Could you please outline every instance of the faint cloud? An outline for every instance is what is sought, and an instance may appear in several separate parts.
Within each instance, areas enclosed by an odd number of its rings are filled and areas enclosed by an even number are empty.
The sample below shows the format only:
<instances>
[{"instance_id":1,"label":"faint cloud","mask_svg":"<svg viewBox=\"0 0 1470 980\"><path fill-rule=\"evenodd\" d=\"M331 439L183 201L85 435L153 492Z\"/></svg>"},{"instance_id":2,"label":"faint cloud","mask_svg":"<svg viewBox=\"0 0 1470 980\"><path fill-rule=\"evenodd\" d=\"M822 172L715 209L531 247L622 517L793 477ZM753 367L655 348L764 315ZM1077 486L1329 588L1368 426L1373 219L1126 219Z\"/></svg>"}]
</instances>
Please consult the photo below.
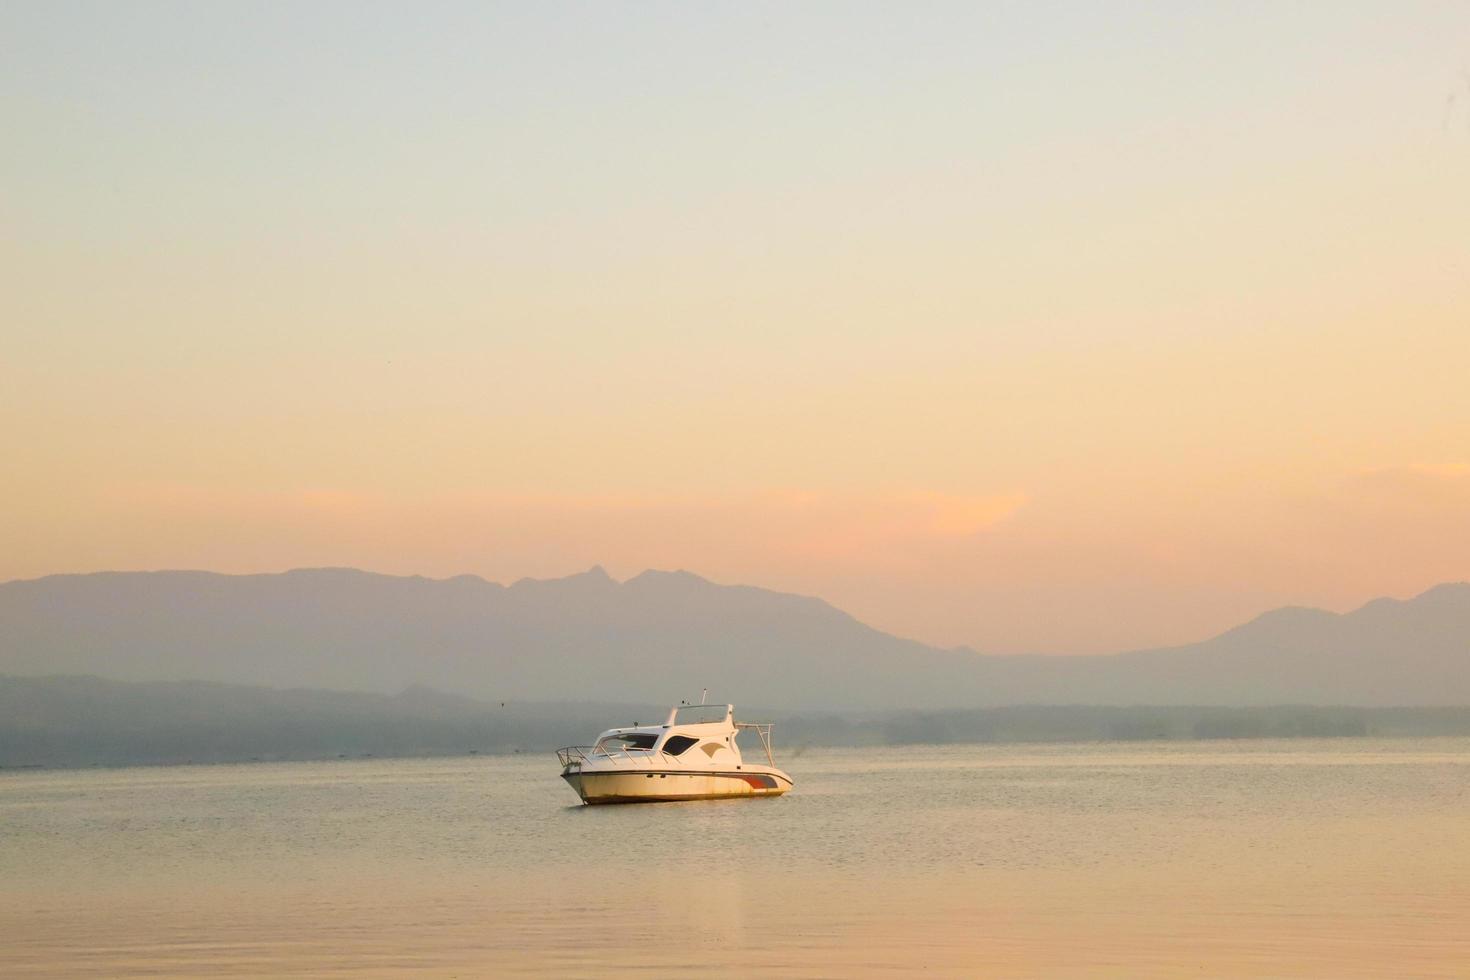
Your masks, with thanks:
<instances>
[{"instance_id":1,"label":"faint cloud","mask_svg":"<svg viewBox=\"0 0 1470 980\"><path fill-rule=\"evenodd\" d=\"M987 530L1010 517L1026 504L1028 497L1022 493L1017 492L996 495L964 496L930 493L913 494L909 500L928 511L927 527L932 533L947 537L965 537Z\"/></svg>"},{"instance_id":2,"label":"faint cloud","mask_svg":"<svg viewBox=\"0 0 1470 980\"><path fill-rule=\"evenodd\" d=\"M1459 462L1457 463L1429 463L1413 464L1406 468L1414 474L1447 479L1461 479L1470 477L1470 463Z\"/></svg>"},{"instance_id":3,"label":"faint cloud","mask_svg":"<svg viewBox=\"0 0 1470 980\"><path fill-rule=\"evenodd\" d=\"M739 494L397 494L366 493L336 489L247 490L175 483L136 483L113 487L110 498L125 510L159 521L166 515L204 525L272 529L279 535L310 527L310 537L339 542L345 552L360 553L369 542L385 543L392 527L415 538L414 552L424 543L452 538L478 541L484 549L532 554L541 546L562 554L594 547L600 552L576 560L699 566L723 556L784 556L857 565L887 565L938 542L981 534L1014 515L1029 499L1023 492L965 495L926 490L850 493L797 488L774 488Z\"/></svg>"}]
</instances>

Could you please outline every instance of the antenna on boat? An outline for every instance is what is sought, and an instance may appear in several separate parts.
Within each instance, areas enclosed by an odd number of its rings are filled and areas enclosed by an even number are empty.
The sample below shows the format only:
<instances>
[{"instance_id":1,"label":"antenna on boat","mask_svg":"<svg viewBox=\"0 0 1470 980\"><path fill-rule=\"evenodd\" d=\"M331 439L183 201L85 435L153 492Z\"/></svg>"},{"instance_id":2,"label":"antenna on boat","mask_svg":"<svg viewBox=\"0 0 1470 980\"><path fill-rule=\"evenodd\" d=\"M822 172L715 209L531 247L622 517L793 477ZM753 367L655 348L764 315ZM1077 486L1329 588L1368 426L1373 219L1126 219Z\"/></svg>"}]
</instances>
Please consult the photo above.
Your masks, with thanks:
<instances>
[{"instance_id":1,"label":"antenna on boat","mask_svg":"<svg viewBox=\"0 0 1470 980\"><path fill-rule=\"evenodd\" d=\"M703 687L702 692L701 700L700 704L705 706L707 699L707 695L708 689Z\"/></svg>"}]
</instances>

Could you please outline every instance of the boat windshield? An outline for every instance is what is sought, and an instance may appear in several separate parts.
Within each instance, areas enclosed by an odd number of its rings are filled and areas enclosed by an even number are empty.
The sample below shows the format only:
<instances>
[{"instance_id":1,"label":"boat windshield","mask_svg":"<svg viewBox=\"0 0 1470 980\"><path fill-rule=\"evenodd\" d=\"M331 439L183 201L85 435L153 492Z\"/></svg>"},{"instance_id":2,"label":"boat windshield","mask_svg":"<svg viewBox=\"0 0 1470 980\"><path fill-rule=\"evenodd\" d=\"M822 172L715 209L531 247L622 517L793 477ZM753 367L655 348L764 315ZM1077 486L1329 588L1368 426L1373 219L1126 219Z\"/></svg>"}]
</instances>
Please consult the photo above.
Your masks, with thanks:
<instances>
[{"instance_id":1,"label":"boat windshield","mask_svg":"<svg viewBox=\"0 0 1470 980\"><path fill-rule=\"evenodd\" d=\"M658 735L650 733L624 733L603 738L597 745L596 750L603 753L609 753L621 751L646 751L652 749L657 740Z\"/></svg>"},{"instance_id":2,"label":"boat windshield","mask_svg":"<svg viewBox=\"0 0 1470 980\"><path fill-rule=\"evenodd\" d=\"M674 723L682 725L687 724L716 723L725 721L730 707L724 704L710 704L706 705L693 705L681 706L675 709Z\"/></svg>"}]
</instances>

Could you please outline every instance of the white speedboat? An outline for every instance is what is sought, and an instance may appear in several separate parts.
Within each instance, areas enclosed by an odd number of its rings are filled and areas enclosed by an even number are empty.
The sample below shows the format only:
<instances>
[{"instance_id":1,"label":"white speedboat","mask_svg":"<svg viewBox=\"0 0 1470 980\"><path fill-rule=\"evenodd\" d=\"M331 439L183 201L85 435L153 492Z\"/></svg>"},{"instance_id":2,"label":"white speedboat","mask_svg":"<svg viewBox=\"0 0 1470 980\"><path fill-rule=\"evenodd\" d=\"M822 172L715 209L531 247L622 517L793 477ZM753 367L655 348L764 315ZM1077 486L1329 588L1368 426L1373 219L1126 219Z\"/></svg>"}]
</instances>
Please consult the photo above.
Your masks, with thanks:
<instances>
[{"instance_id":1,"label":"white speedboat","mask_svg":"<svg viewBox=\"0 0 1470 980\"><path fill-rule=\"evenodd\" d=\"M788 775L775 767L771 749L771 724L735 722L732 705L700 705L674 707L664 724L611 729L602 733L593 746L573 746L557 750L563 777L586 804L653 802L779 796L794 785ZM753 731L759 737L768 765L748 763L743 758L735 737L742 731Z\"/></svg>"}]
</instances>

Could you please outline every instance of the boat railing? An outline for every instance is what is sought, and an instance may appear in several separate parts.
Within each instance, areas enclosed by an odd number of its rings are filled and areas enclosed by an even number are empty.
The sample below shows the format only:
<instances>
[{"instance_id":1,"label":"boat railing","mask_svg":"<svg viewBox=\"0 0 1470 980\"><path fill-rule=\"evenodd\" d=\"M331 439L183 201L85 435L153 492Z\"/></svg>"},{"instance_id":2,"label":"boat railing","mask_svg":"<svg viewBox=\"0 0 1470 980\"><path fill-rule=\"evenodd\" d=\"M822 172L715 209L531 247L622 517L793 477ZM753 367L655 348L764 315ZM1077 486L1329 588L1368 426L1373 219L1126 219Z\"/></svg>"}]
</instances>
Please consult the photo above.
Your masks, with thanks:
<instances>
[{"instance_id":1,"label":"boat railing","mask_svg":"<svg viewBox=\"0 0 1470 980\"><path fill-rule=\"evenodd\" d=\"M564 769L569 767L578 768L585 762L589 761L589 755L595 751L595 746L570 746L557 749L556 753L560 763Z\"/></svg>"},{"instance_id":2,"label":"boat railing","mask_svg":"<svg viewBox=\"0 0 1470 980\"><path fill-rule=\"evenodd\" d=\"M767 756L770 767L775 768L772 747L772 735L773 723L734 722L736 730L754 730L758 735Z\"/></svg>"},{"instance_id":3,"label":"boat railing","mask_svg":"<svg viewBox=\"0 0 1470 980\"><path fill-rule=\"evenodd\" d=\"M592 763L594 759L613 760L633 767L644 766L653 767L655 758L668 762L671 758L661 751L655 752L650 750L630 749L624 746L608 748L605 744L596 746L572 746L555 750L563 769L570 767L580 769L584 763Z\"/></svg>"}]
</instances>

